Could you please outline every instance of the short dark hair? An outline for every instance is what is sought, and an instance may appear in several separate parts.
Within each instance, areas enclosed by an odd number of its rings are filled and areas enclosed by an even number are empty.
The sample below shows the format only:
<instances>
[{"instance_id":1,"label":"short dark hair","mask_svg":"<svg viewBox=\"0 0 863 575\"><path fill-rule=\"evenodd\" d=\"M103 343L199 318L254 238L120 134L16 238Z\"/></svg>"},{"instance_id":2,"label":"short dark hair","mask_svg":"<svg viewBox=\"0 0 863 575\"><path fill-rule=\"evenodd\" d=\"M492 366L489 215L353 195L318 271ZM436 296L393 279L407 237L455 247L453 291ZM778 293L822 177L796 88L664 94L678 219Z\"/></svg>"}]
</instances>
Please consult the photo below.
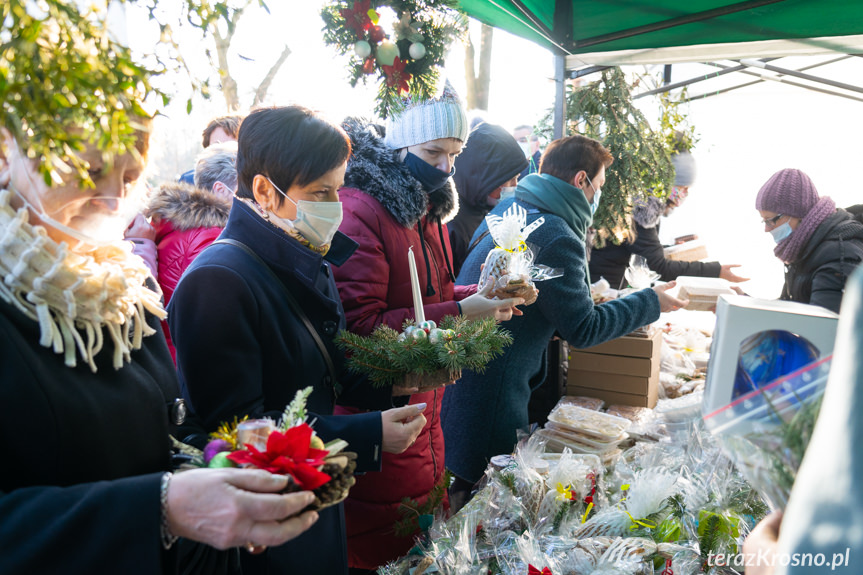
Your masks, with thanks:
<instances>
[{"instance_id":1,"label":"short dark hair","mask_svg":"<svg viewBox=\"0 0 863 575\"><path fill-rule=\"evenodd\" d=\"M578 172L584 170L592 180L597 175L603 165L607 168L613 163L613 156L601 143L596 140L579 135L575 135L556 140L550 143L540 159L539 173L551 175L571 184Z\"/></svg>"},{"instance_id":2,"label":"short dark hair","mask_svg":"<svg viewBox=\"0 0 863 575\"><path fill-rule=\"evenodd\" d=\"M267 177L285 193L294 185L305 186L347 161L351 153L350 139L341 127L324 119L313 111L301 106L287 106L262 108L255 110L244 119L239 132L237 161L238 183L237 197L255 199L252 190L254 177L259 174ZM279 194L278 205L283 203L284 197Z\"/></svg>"},{"instance_id":3,"label":"short dark hair","mask_svg":"<svg viewBox=\"0 0 863 575\"><path fill-rule=\"evenodd\" d=\"M240 115L227 115L213 119L204 130L202 134L202 144L204 149L210 147L210 139L212 134L217 128L221 128L235 139L237 138L242 118Z\"/></svg>"}]
</instances>

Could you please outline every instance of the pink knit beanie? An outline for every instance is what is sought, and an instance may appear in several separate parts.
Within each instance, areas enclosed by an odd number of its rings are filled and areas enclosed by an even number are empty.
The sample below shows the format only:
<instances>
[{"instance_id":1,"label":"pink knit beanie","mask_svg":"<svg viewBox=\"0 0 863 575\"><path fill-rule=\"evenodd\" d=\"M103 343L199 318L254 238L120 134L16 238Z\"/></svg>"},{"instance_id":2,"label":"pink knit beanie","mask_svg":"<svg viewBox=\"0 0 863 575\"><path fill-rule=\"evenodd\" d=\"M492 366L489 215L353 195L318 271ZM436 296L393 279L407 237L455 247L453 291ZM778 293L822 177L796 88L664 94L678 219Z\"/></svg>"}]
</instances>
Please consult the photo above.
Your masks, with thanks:
<instances>
[{"instance_id":1,"label":"pink knit beanie","mask_svg":"<svg viewBox=\"0 0 863 575\"><path fill-rule=\"evenodd\" d=\"M760 189L756 198L756 210L767 211L803 219L819 201L819 195L811 179L802 171L795 169L784 169L775 173Z\"/></svg>"}]
</instances>

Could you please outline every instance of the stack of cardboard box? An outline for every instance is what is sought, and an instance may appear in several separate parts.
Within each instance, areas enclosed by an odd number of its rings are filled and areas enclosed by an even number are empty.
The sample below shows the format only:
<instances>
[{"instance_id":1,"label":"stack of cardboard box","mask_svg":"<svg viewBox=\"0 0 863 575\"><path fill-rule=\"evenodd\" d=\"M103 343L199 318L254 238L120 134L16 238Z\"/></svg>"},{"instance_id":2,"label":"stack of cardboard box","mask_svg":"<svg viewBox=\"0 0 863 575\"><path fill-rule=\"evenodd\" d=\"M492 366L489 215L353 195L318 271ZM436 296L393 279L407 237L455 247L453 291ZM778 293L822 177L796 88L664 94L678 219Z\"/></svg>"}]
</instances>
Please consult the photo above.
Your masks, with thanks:
<instances>
[{"instance_id":1,"label":"stack of cardboard box","mask_svg":"<svg viewBox=\"0 0 863 575\"><path fill-rule=\"evenodd\" d=\"M700 240L694 240L664 248L664 257L669 260L693 262L708 258L708 253L706 245Z\"/></svg>"},{"instance_id":2,"label":"stack of cardboard box","mask_svg":"<svg viewBox=\"0 0 863 575\"><path fill-rule=\"evenodd\" d=\"M625 336L587 349L571 349L568 367L566 394L594 397L604 400L608 404L619 404L654 408L658 399L660 360L662 338L660 330L654 330L650 336L634 335Z\"/></svg>"}]
</instances>

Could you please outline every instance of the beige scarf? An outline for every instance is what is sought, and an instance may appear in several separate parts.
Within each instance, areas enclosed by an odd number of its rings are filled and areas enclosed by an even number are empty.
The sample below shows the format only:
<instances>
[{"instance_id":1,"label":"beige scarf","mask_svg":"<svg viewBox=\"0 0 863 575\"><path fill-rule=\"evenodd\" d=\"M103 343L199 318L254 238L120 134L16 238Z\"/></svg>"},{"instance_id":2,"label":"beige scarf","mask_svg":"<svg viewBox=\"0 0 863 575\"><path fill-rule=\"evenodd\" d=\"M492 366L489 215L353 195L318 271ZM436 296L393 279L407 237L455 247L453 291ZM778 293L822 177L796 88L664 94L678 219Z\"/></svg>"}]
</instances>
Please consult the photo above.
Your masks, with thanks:
<instances>
[{"instance_id":1,"label":"beige scarf","mask_svg":"<svg viewBox=\"0 0 863 575\"><path fill-rule=\"evenodd\" d=\"M94 373L98 370L93 359L103 348L103 328L107 329L113 342L113 368L118 369L131 360L130 351L141 348L142 338L156 333L145 321L146 310L160 319L167 317L158 294L144 286L150 272L141 259L133 255L130 242L121 242L82 253L70 250L65 242L59 244L50 238L43 227L30 225L25 207L16 211L10 206L11 192L3 189L0 193L0 297L40 325L40 345L52 348L55 353L64 355L65 365L76 367L76 350Z\"/></svg>"}]
</instances>

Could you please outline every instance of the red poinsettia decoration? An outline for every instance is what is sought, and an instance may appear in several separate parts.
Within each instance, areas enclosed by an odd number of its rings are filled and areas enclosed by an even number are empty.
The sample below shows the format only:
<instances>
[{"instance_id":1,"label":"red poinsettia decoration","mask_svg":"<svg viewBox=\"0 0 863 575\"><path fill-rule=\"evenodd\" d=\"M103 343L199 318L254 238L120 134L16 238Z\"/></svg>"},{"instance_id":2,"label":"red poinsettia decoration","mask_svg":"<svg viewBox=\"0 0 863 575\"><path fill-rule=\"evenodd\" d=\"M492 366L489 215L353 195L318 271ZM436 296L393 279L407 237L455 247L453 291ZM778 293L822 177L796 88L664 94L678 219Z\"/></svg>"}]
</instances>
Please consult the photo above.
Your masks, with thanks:
<instances>
[{"instance_id":1,"label":"red poinsettia decoration","mask_svg":"<svg viewBox=\"0 0 863 575\"><path fill-rule=\"evenodd\" d=\"M227 456L229 460L237 464L247 464L277 474L291 475L304 490L312 490L326 483L332 478L318 469L323 463L328 451L311 448L310 443L313 431L308 424L303 423L284 432L274 431L269 435L265 452L260 451L250 444L245 445L246 449L233 452Z\"/></svg>"},{"instance_id":2,"label":"red poinsettia decoration","mask_svg":"<svg viewBox=\"0 0 863 575\"><path fill-rule=\"evenodd\" d=\"M370 29L372 24L369 14L370 0L358 0L354 3L352 8L345 8L340 10L340 14L345 20L345 27L354 31L359 38L363 38L364 32Z\"/></svg>"},{"instance_id":3,"label":"red poinsettia decoration","mask_svg":"<svg viewBox=\"0 0 863 575\"><path fill-rule=\"evenodd\" d=\"M544 567L541 571L534 566L529 564L528 575L553 575L549 567Z\"/></svg>"},{"instance_id":4,"label":"red poinsettia decoration","mask_svg":"<svg viewBox=\"0 0 863 575\"><path fill-rule=\"evenodd\" d=\"M400 93L405 92L409 92L409 82L412 76L411 74L404 71L407 62L401 60L399 57L396 57L392 66L381 65L387 77L386 84L390 87L395 87Z\"/></svg>"}]
</instances>

